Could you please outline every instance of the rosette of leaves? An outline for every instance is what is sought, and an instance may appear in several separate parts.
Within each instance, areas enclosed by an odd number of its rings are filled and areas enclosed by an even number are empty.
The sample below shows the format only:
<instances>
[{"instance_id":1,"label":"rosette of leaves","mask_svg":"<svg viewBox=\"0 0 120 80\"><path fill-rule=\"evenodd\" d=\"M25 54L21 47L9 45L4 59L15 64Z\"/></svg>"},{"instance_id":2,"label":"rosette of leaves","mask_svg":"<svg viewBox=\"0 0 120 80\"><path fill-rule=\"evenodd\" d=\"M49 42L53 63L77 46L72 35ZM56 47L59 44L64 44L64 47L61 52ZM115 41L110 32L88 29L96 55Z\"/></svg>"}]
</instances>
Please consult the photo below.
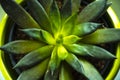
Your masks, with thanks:
<instances>
[{"instance_id":1,"label":"rosette of leaves","mask_svg":"<svg viewBox=\"0 0 120 80\"><path fill-rule=\"evenodd\" d=\"M82 0L62 0L62 4L58 5L60 1L52 0L23 0L27 5L28 9L31 11L31 15L21 6L17 4L14 0L0 0L0 3L3 8L9 16L9 17L13 19L16 24L18 24L22 31L30 37L34 39L32 40L18 40L10 42L2 46L0 49L10 54L14 54L17 55L21 54L25 54L25 56L19 60L19 62L13 67L15 68L28 67L28 69L24 70L19 76L17 80L36 80L40 79L44 77L44 80L74 80L71 75L72 72L69 69L70 66L76 71L83 75L90 80L103 80L102 76L99 73L92 64L91 64L81 56L88 56L92 58L107 59L115 59L116 57L108 51L98 46L95 45L98 44L102 44L111 42L120 41L120 36L119 38L120 30L120 29L108 28L103 28L102 25L103 24L91 22L93 20L102 15L107 9L107 8L112 4L106 1L108 0L95 0L87 5L86 7L82 8L81 3ZM66 63L70 64L68 65L64 64Z\"/></svg>"}]
</instances>

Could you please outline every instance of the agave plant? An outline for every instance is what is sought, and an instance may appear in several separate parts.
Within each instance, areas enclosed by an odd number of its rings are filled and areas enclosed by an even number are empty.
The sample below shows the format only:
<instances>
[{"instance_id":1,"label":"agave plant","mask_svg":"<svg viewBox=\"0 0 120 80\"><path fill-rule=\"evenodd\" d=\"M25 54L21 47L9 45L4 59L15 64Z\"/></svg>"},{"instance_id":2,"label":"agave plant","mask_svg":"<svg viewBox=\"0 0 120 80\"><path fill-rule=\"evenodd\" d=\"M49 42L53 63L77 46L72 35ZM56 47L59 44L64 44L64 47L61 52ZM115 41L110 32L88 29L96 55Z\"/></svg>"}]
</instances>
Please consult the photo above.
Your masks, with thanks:
<instances>
[{"instance_id":1,"label":"agave plant","mask_svg":"<svg viewBox=\"0 0 120 80\"><path fill-rule=\"evenodd\" d=\"M19 25L21 31L28 35L30 37L34 39L32 40L18 40L10 42L2 46L0 49L8 53L9 54L13 54L17 55L21 54L25 54L25 56L19 60L17 64L13 67L16 68L28 67L28 69L24 70L19 76L17 80L36 80L40 79L44 77L44 80L74 80L71 75L72 72L69 69L70 65L75 71L83 75L90 80L103 80L102 76L99 73L91 63L84 59L84 55L92 58L107 59L114 59L116 58L113 54L99 46L96 46L96 44L102 44L110 42L120 41L120 36L119 38L120 30L120 29L108 28L102 28L103 24L91 22L101 16L107 9L107 8L112 4L106 1L108 0L95 0L87 5L86 7L82 8L81 3L82 0L61 0L61 4L59 5L60 0L56 1L57 0L23 0L27 5L28 9L30 10L31 14L28 13L23 7L16 3L16 1L12 0L0 0L0 3L3 8L9 16L9 17L13 19L15 23Z\"/></svg>"}]
</instances>

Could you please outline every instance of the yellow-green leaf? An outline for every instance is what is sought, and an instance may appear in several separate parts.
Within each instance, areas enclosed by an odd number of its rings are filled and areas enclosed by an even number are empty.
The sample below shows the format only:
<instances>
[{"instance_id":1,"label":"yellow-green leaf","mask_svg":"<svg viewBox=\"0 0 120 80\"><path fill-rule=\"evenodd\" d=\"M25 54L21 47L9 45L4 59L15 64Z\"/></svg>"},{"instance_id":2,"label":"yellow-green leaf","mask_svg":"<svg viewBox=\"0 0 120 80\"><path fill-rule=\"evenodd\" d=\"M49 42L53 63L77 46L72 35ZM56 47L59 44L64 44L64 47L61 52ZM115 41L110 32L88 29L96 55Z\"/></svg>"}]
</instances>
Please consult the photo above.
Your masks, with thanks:
<instances>
[{"instance_id":1,"label":"yellow-green leaf","mask_svg":"<svg viewBox=\"0 0 120 80\"><path fill-rule=\"evenodd\" d=\"M81 38L75 35L71 35L69 36L65 36L63 39L63 44L71 44L75 43L79 40L81 39Z\"/></svg>"},{"instance_id":2,"label":"yellow-green leaf","mask_svg":"<svg viewBox=\"0 0 120 80\"><path fill-rule=\"evenodd\" d=\"M57 48L56 46L53 50L52 55L51 53L51 58L48 65L48 68L45 74L44 79L45 80L57 80L59 69L60 64L61 60L58 58L57 52Z\"/></svg>"},{"instance_id":3,"label":"yellow-green leaf","mask_svg":"<svg viewBox=\"0 0 120 80\"><path fill-rule=\"evenodd\" d=\"M31 28L33 29L22 29L20 30L26 33L26 34L33 38L41 41L49 44L55 44L55 40L52 35L53 34L48 33L50 32L44 31L46 30Z\"/></svg>"},{"instance_id":4,"label":"yellow-green leaf","mask_svg":"<svg viewBox=\"0 0 120 80\"><path fill-rule=\"evenodd\" d=\"M59 45L58 48L57 52L58 56L61 60L63 60L68 56L68 52L63 45Z\"/></svg>"}]
</instances>

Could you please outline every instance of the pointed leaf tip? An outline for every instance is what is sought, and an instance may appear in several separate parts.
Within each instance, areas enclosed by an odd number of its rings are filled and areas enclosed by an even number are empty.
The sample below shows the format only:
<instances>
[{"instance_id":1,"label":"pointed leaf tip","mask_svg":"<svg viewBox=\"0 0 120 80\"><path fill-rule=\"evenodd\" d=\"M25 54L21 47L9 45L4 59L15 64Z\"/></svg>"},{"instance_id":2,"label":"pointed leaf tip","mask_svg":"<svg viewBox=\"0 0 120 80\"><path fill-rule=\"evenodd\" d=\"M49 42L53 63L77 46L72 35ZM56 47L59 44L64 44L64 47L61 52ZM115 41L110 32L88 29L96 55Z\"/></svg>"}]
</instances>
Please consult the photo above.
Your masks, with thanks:
<instances>
[{"instance_id":1,"label":"pointed leaf tip","mask_svg":"<svg viewBox=\"0 0 120 80\"><path fill-rule=\"evenodd\" d=\"M85 35L93 33L95 31L100 27L101 27L102 24L89 22L85 22L87 23L82 23L75 26L72 34L75 35L81 36L85 36Z\"/></svg>"},{"instance_id":2,"label":"pointed leaf tip","mask_svg":"<svg viewBox=\"0 0 120 80\"><path fill-rule=\"evenodd\" d=\"M105 7L107 1L105 0L96 0L92 2L85 7L79 14L78 18L77 19L77 23L87 22L92 20L99 16L103 11ZM91 14L92 13L94 14Z\"/></svg>"},{"instance_id":3,"label":"pointed leaf tip","mask_svg":"<svg viewBox=\"0 0 120 80\"><path fill-rule=\"evenodd\" d=\"M13 41L6 44L1 47L1 51L2 50L6 52L8 52L14 54L25 54L40 47L44 46L45 44L35 41L27 40L16 40L18 41ZM32 46L31 47L31 45L32 45Z\"/></svg>"},{"instance_id":4,"label":"pointed leaf tip","mask_svg":"<svg viewBox=\"0 0 120 80\"><path fill-rule=\"evenodd\" d=\"M13 22L15 22L22 28L40 28L40 27L37 22L33 19L29 13L22 7L13 0L1 0L1 5L4 10L8 15L9 16L15 21Z\"/></svg>"},{"instance_id":5,"label":"pointed leaf tip","mask_svg":"<svg viewBox=\"0 0 120 80\"><path fill-rule=\"evenodd\" d=\"M105 29L100 29L91 34L86 36L80 40L82 42L92 44L97 44L106 43L113 42L120 41L120 35L119 37L120 33L120 29L111 28L107 29L109 28Z\"/></svg>"}]
</instances>

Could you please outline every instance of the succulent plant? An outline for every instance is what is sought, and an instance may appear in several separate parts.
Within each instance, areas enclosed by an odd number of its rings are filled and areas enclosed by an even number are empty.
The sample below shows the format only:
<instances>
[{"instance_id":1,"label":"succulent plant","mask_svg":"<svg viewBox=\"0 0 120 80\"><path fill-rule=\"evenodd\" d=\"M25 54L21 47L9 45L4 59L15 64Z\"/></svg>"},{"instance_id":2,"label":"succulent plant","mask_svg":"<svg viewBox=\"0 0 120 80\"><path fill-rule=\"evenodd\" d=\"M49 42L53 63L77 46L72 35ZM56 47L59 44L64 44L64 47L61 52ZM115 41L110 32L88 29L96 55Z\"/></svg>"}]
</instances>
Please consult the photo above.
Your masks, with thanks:
<instances>
[{"instance_id":1,"label":"succulent plant","mask_svg":"<svg viewBox=\"0 0 120 80\"><path fill-rule=\"evenodd\" d=\"M85 7L84 8L80 5L82 0L61 0L61 4L59 6L60 0L23 0L27 5L28 9L30 10L31 14L30 14L21 6L13 0L0 0L0 3L4 10L5 10L9 17L13 19L15 23L19 25L21 31L28 35L30 37L34 39L32 40L18 40L10 42L2 46L0 49L8 53L9 54L13 54L17 55L21 54L25 54L25 56L19 60L17 64L13 67L16 68L28 67L28 69L24 70L19 76L17 80L36 80L40 79L44 77L44 80L74 80L72 77L72 73L69 68L70 66L76 71L83 75L90 80L103 80L102 76L99 73L91 63L84 59L84 55L92 58L107 59L114 59L116 58L113 54L99 46L95 45L98 44L102 44L111 42L120 41L120 36L119 38L120 30L120 29L111 28L107 28L101 27L104 25L100 23L91 22L95 19L96 19L102 15L107 9L107 8L112 4L106 1L108 0L95 0L90 3Z\"/></svg>"}]
</instances>

